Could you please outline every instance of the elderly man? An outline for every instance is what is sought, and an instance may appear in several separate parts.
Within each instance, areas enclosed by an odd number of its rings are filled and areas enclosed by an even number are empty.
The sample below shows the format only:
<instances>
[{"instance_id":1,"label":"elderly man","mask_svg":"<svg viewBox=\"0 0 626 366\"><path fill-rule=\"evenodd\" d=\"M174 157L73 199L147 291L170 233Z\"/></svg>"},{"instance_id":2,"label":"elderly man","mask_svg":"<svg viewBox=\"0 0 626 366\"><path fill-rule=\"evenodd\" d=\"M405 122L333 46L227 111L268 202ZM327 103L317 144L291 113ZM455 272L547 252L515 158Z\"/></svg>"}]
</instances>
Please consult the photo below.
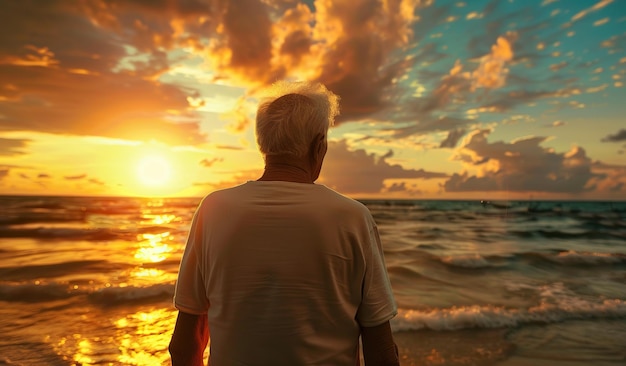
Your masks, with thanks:
<instances>
[{"instance_id":1,"label":"elderly man","mask_svg":"<svg viewBox=\"0 0 626 366\"><path fill-rule=\"evenodd\" d=\"M258 180L209 194L199 206L193 219L176 286L174 303L179 312L169 349L173 365L202 365L204 351L210 338L209 364L213 366L232 365L353 365L359 364L359 335L362 341L365 365L398 365L398 356L388 321L397 314L375 221L365 206L322 185L316 184L327 149L327 132L338 112L338 97L319 84L283 82L275 85L270 96L259 105L256 120L257 142L265 160L265 171Z\"/></svg>"}]
</instances>

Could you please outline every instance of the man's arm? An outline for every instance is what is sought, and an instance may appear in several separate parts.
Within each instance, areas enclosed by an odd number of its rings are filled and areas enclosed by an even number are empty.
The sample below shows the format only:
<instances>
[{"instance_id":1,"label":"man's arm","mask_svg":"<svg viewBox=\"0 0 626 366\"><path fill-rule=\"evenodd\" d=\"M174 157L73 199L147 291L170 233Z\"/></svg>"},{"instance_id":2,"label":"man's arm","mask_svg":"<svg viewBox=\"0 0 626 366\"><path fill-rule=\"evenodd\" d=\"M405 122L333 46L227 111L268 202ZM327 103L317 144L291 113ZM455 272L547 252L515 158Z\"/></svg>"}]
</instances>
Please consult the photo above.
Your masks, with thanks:
<instances>
[{"instance_id":1,"label":"man's arm","mask_svg":"<svg viewBox=\"0 0 626 366\"><path fill-rule=\"evenodd\" d=\"M380 325L372 327L361 327L361 333L365 366L399 366L399 359L397 347L394 342L389 322L388 321Z\"/></svg>"},{"instance_id":2,"label":"man's arm","mask_svg":"<svg viewBox=\"0 0 626 366\"><path fill-rule=\"evenodd\" d=\"M175 327L169 347L172 362L172 366L184 365L185 366L200 366L204 365L203 355L209 340L209 335L207 314L199 315L194 315L179 311Z\"/></svg>"}]
</instances>

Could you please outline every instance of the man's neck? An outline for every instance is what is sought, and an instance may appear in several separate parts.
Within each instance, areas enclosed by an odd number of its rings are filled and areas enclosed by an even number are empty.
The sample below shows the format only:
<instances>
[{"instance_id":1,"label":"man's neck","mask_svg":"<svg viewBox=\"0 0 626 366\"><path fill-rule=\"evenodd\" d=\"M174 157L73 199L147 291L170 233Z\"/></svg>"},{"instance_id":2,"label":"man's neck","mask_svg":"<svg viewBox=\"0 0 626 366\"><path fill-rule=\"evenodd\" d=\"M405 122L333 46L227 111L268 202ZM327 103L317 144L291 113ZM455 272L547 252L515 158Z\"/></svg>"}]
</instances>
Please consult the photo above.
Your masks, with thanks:
<instances>
[{"instance_id":1,"label":"man's neck","mask_svg":"<svg viewBox=\"0 0 626 366\"><path fill-rule=\"evenodd\" d=\"M301 183L313 183L312 176L310 169L303 163L302 159L286 156L266 156L266 161L264 173L258 180L261 181L283 181Z\"/></svg>"}]
</instances>

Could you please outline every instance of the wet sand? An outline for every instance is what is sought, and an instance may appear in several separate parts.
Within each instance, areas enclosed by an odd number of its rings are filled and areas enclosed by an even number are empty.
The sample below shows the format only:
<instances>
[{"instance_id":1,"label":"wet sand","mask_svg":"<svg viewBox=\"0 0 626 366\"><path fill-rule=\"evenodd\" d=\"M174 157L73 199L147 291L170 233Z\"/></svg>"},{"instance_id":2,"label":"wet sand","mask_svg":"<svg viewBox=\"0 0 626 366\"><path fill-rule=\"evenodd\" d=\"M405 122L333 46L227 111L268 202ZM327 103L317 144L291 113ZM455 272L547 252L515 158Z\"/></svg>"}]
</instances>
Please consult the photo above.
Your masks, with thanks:
<instances>
[{"instance_id":1,"label":"wet sand","mask_svg":"<svg viewBox=\"0 0 626 366\"><path fill-rule=\"evenodd\" d=\"M489 329L487 330L466 330L443 332L425 330L417 331L406 331L394 333L394 338L398 347L402 366L453 365L494 365L510 356L514 349L514 345L505 339L508 329Z\"/></svg>"}]
</instances>

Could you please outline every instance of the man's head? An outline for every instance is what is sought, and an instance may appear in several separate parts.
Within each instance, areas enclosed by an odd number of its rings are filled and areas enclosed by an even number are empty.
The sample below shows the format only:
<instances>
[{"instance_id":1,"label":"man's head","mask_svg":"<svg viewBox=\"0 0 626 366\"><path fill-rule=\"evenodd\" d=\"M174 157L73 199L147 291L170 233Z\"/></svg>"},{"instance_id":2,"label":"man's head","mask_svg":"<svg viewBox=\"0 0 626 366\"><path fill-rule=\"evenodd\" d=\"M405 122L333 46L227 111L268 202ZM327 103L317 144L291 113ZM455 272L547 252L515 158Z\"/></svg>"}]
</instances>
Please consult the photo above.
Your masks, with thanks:
<instances>
[{"instance_id":1,"label":"man's head","mask_svg":"<svg viewBox=\"0 0 626 366\"><path fill-rule=\"evenodd\" d=\"M261 153L265 156L278 155L305 158L309 153L316 139L322 136L325 144L327 132L330 126L334 124L334 119L339 113L338 97L321 84L317 83L293 82L281 82L273 85L267 92L267 96L259 105L256 118L256 138Z\"/></svg>"}]
</instances>

